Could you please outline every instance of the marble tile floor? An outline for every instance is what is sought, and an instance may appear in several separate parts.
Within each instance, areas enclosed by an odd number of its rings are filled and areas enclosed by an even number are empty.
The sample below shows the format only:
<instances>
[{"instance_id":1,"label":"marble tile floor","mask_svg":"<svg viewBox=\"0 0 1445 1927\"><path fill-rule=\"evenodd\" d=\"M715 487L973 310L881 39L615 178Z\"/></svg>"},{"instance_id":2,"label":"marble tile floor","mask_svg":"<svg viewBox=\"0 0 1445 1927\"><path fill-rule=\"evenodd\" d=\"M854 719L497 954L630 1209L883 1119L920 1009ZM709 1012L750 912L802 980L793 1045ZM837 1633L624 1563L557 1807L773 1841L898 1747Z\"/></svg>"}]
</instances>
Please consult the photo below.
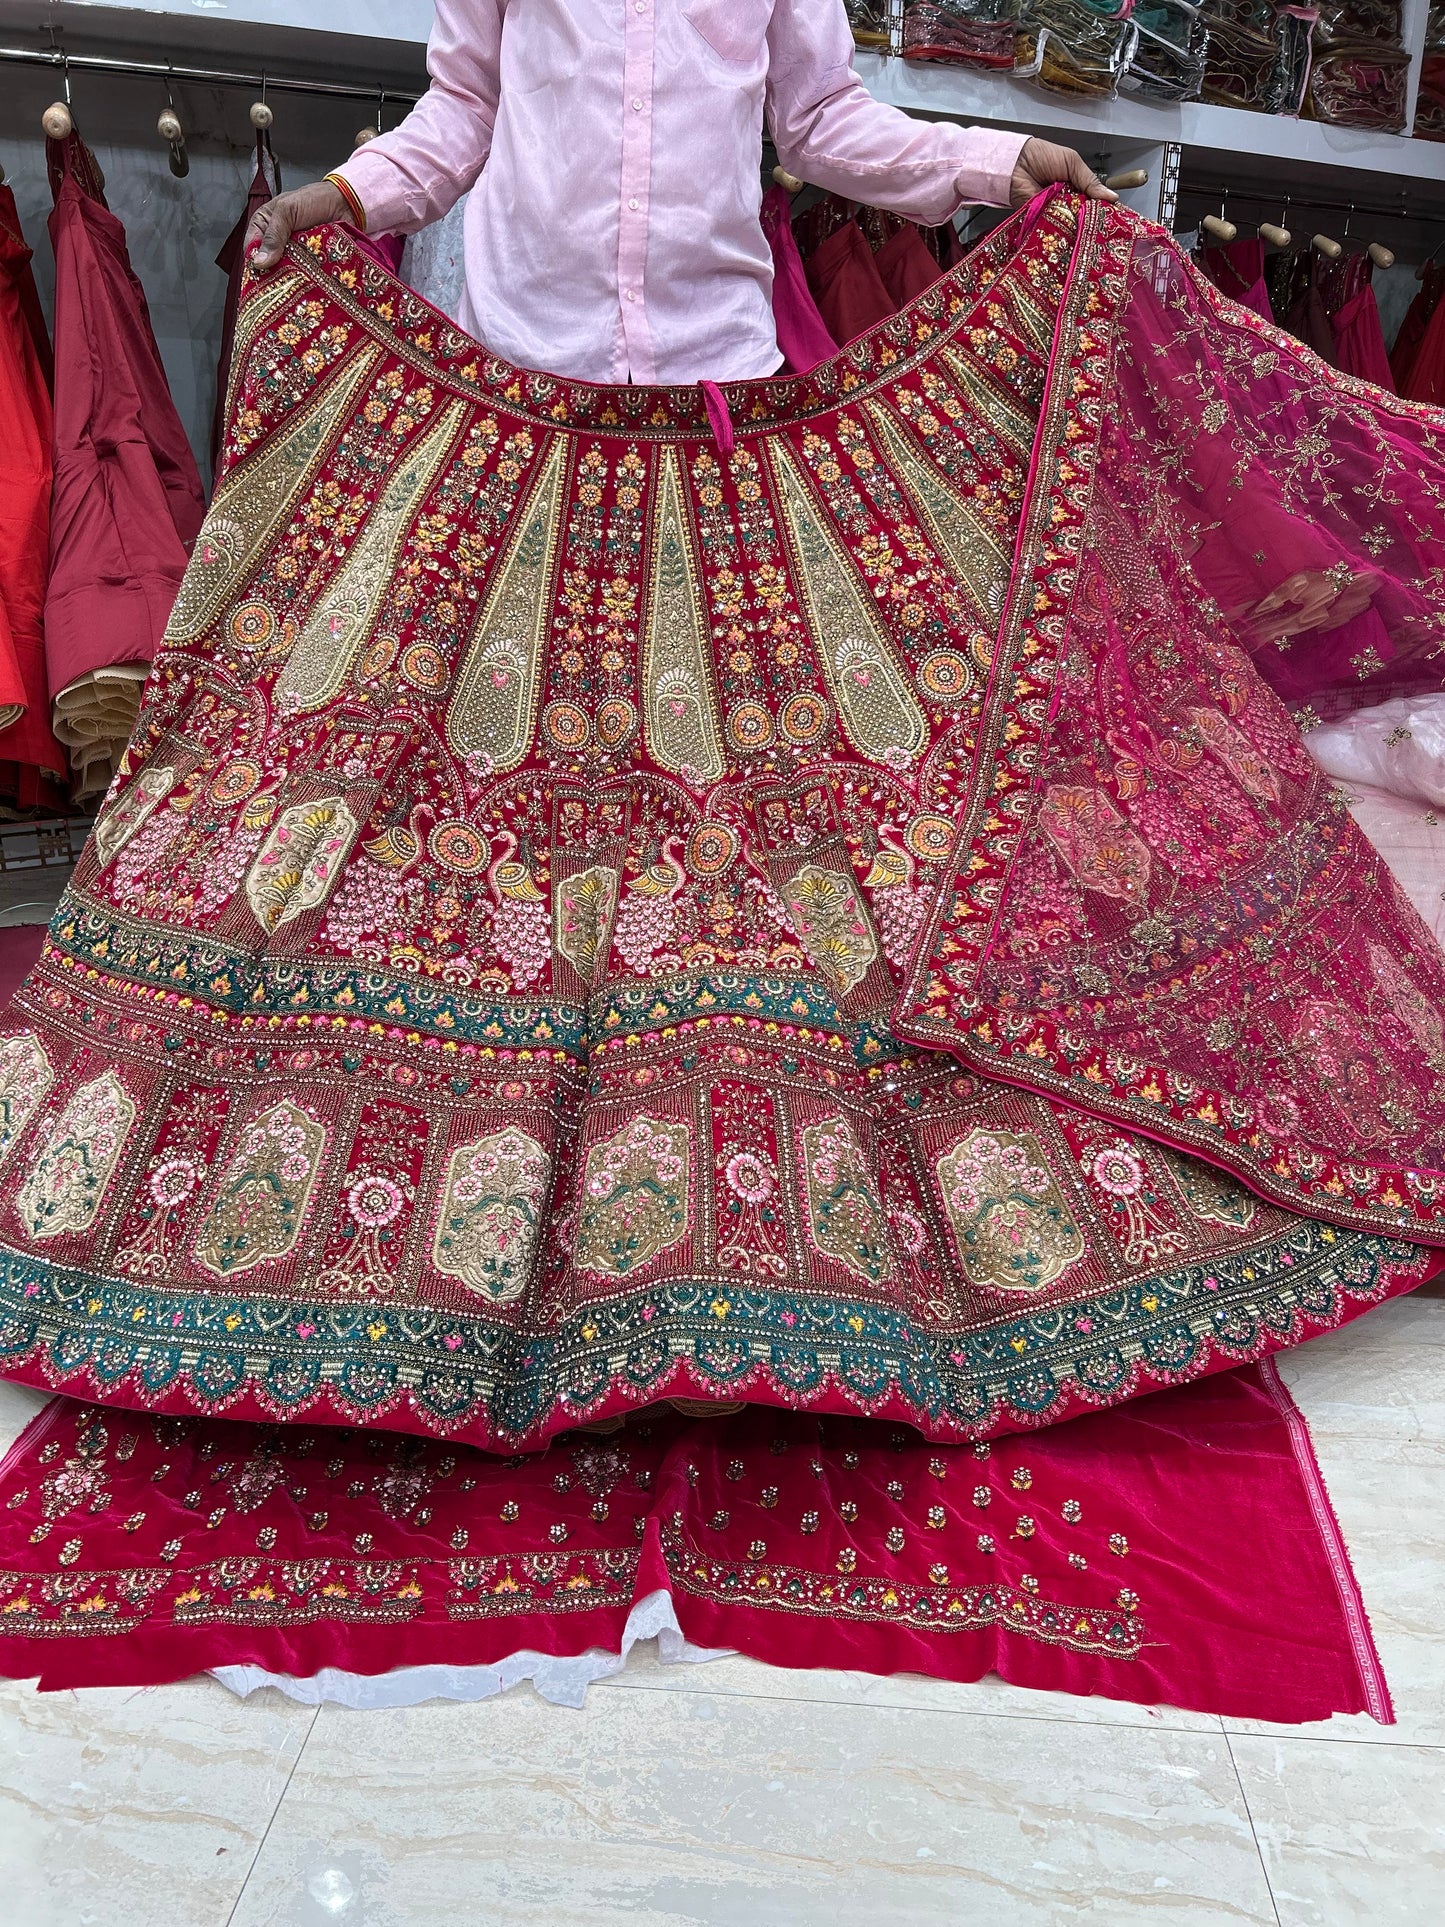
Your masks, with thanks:
<instances>
[{"instance_id":1,"label":"marble tile floor","mask_svg":"<svg viewBox=\"0 0 1445 1927\"><path fill-rule=\"evenodd\" d=\"M0 1919L9 1927L519 1927L581 1921L592 1927L1029 1927L1089 1921L1129 1927L1439 1927L1445 1905L1445 1299L1400 1300L1284 1359L1282 1370L1305 1410L1362 1583L1400 1718L1391 1729L1354 1716L1298 1729L1026 1692L989 1681L972 1687L831 1671L781 1672L739 1658L672 1668L639 1657L577 1712L544 1704L526 1687L491 1702L363 1713L298 1706L267 1690L241 1702L207 1679L146 1691L101 1690L38 1696L28 1686L0 1685ZM0 1385L0 1446L26 1421L39 1396Z\"/></svg>"}]
</instances>

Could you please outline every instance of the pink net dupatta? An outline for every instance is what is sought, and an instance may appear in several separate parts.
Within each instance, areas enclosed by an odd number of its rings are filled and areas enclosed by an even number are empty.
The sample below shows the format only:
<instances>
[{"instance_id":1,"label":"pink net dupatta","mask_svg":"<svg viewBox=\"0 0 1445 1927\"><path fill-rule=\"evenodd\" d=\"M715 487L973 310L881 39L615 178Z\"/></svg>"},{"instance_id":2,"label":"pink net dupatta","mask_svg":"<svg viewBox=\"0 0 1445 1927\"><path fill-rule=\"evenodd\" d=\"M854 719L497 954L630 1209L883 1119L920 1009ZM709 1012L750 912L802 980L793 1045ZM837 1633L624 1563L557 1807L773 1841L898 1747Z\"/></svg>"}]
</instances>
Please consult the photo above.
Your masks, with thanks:
<instances>
[{"instance_id":1,"label":"pink net dupatta","mask_svg":"<svg viewBox=\"0 0 1445 1927\"><path fill-rule=\"evenodd\" d=\"M1217 294L1166 235L1126 214L1085 207L1056 333L1009 602L994 645L978 754L998 761L994 784L961 812L951 874L917 950L900 1021L910 1037L948 1046L988 1074L1061 1097L1237 1171L1255 1190L1344 1222L1409 1224L1438 1241L1445 1207L1445 960L1305 750L1281 697L1298 706L1299 724L1440 684L1445 576L1445 416L1328 369L1291 337Z\"/></svg>"},{"instance_id":2,"label":"pink net dupatta","mask_svg":"<svg viewBox=\"0 0 1445 1927\"><path fill-rule=\"evenodd\" d=\"M911 1429L759 1409L701 1422L660 1409L602 1437L570 1433L544 1454L504 1460L451 1444L316 1428L265 1428L224 1420L162 1420L55 1400L0 1468L0 1674L60 1687L157 1683L208 1667L252 1668L284 1682L330 1669L373 1676L392 1705L442 1692L473 1698L524 1675L569 1699L637 1634L667 1624L694 1648L734 1648L778 1666L837 1666L971 1681L991 1672L1019 1685L1292 1722L1356 1710L1394 1717L1361 1603L1301 1418L1267 1362L993 1446L930 1446ZM318 1686L365 1703L361 1681ZM445 1683L392 1668L452 1668Z\"/></svg>"}]
</instances>

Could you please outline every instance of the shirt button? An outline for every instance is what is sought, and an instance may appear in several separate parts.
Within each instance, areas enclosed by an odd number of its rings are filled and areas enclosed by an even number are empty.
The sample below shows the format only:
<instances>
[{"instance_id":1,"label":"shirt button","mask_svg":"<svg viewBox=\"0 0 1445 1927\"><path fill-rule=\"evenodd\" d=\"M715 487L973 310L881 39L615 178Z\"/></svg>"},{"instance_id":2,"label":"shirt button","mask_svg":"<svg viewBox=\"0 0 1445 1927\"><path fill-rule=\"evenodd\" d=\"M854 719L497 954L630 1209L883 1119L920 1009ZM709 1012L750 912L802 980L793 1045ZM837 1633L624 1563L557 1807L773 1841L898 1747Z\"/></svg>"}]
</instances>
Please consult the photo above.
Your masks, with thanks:
<instances>
[{"instance_id":1,"label":"shirt button","mask_svg":"<svg viewBox=\"0 0 1445 1927\"><path fill-rule=\"evenodd\" d=\"M640 14L646 12L646 0L636 0L635 11Z\"/></svg>"},{"instance_id":2,"label":"shirt button","mask_svg":"<svg viewBox=\"0 0 1445 1927\"><path fill-rule=\"evenodd\" d=\"M637 297L635 291L629 289L626 293L626 297L629 302L635 302Z\"/></svg>"},{"instance_id":3,"label":"shirt button","mask_svg":"<svg viewBox=\"0 0 1445 1927\"><path fill-rule=\"evenodd\" d=\"M630 209L636 211L639 207L640 203L637 197L633 197L629 199L628 205Z\"/></svg>"},{"instance_id":4,"label":"shirt button","mask_svg":"<svg viewBox=\"0 0 1445 1927\"><path fill-rule=\"evenodd\" d=\"M643 101L639 98L634 98L631 104L634 111L641 111Z\"/></svg>"}]
</instances>

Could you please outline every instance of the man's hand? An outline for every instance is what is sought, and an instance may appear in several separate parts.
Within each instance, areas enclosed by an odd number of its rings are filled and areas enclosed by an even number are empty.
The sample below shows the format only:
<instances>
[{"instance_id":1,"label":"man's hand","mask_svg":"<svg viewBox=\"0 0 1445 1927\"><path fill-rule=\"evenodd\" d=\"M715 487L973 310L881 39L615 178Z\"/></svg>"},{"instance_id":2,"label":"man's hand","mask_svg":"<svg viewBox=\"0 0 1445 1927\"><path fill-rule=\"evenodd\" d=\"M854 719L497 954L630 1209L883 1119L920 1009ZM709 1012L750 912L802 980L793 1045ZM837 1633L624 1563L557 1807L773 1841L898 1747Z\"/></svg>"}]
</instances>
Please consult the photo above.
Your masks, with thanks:
<instances>
[{"instance_id":1,"label":"man's hand","mask_svg":"<svg viewBox=\"0 0 1445 1927\"><path fill-rule=\"evenodd\" d=\"M1058 182L1070 186L1091 199L1112 202L1117 201L1118 195L1104 185L1075 150L1031 137L1022 148L1010 180L1010 204L1014 209L1023 206L1048 185Z\"/></svg>"},{"instance_id":2,"label":"man's hand","mask_svg":"<svg viewBox=\"0 0 1445 1927\"><path fill-rule=\"evenodd\" d=\"M283 194L259 208L246 232L245 248L254 272L266 272L278 263L292 234L328 222L351 219L351 212L340 190L332 182L322 181Z\"/></svg>"}]
</instances>

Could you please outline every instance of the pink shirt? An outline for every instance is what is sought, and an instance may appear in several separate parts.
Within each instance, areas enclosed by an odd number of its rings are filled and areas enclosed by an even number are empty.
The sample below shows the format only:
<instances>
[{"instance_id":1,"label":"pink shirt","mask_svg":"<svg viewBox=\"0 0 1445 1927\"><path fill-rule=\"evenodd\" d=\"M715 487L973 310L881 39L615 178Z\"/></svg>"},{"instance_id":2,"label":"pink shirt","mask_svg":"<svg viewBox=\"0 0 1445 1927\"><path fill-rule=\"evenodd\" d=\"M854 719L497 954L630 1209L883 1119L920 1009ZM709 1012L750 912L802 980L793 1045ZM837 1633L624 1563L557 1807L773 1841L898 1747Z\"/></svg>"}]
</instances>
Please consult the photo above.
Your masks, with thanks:
<instances>
[{"instance_id":1,"label":"pink shirt","mask_svg":"<svg viewBox=\"0 0 1445 1927\"><path fill-rule=\"evenodd\" d=\"M1007 204L1009 177L1026 136L916 120L871 98L852 70L852 39L841 0L438 0L428 54L431 88L402 124L357 152L339 171L365 207L369 231L414 231L437 219L476 182L465 212L466 293L457 321L505 360L580 380L673 383L752 378L772 373L780 363L771 309L772 255L759 223L761 134L765 115L783 167L809 182L932 225L945 221L964 202Z\"/></svg>"}]
</instances>

